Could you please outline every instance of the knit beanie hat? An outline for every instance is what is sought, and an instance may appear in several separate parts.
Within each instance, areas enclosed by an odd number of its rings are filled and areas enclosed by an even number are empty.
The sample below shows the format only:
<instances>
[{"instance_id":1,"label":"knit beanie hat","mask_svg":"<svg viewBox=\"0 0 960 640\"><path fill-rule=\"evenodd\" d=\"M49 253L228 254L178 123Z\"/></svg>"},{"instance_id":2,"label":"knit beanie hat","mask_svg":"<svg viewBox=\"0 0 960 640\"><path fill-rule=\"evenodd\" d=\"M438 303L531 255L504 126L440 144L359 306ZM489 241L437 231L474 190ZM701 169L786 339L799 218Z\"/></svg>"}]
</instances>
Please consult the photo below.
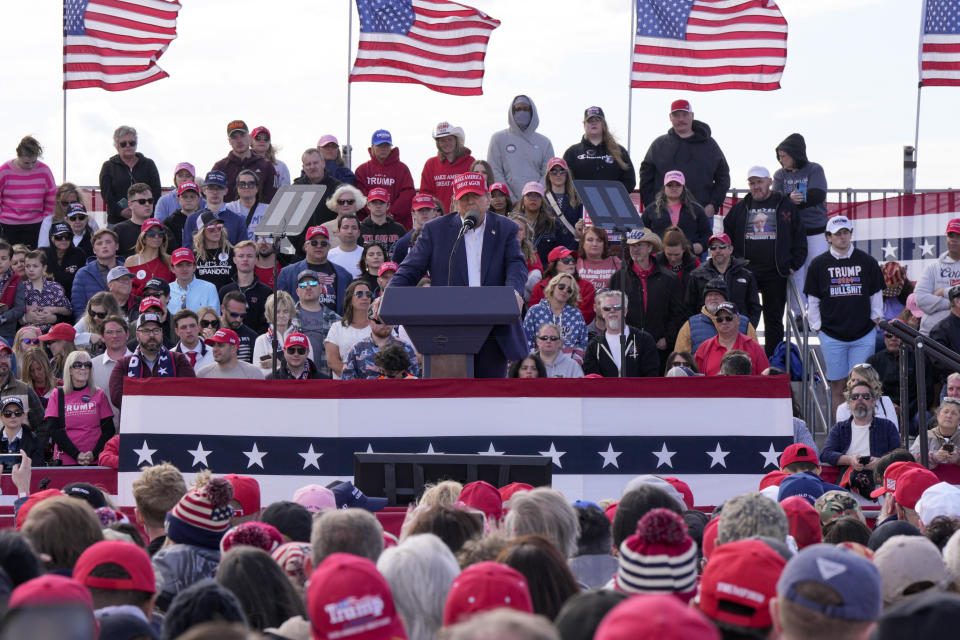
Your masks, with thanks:
<instances>
[{"instance_id":1,"label":"knit beanie hat","mask_svg":"<svg viewBox=\"0 0 960 640\"><path fill-rule=\"evenodd\" d=\"M289 542L276 548L271 552L271 556L285 573L299 593L303 592L312 567L310 565L311 545L298 542Z\"/></svg>"},{"instance_id":2,"label":"knit beanie hat","mask_svg":"<svg viewBox=\"0 0 960 640\"><path fill-rule=\"evenodd\" d=\"M689 601L695 594L697 582L697 548L688 534L686 524L680 515L667 509L658 508L652 510L643 516L638 523L636 533L625 540L620 547L619 566L615 581L616 590L628 593L673 593L685 601Z\"/></svg>"},{"instance_id":3,"label":"knit beanie hat","mask_svg":"<svg viewBox=\"0 0 960 640\"><path fill-rule=\"evenodd\" d=\"M168 514L166 520L166 534L174 542L194 545L215 550L220 549L220 540L229 528L233 512L229 504L233 496L233 486L222 477L213 477L200 486L190 489L180 500Z\"/></svg>"},{"instance_id":4,"label":"knit beanie hat","mask_svg":"<svg viewBox=\"0 0 960 640\"><path fill-rule=\"evenodd\" d=\"M241 545L259 548L268 553L272 552L275 548L284 543L281 533L273 526L264 522L249 521L232 528L222 537L220 544L221 553L225 553L235 546Z\"/></svg>"}]
</instances>

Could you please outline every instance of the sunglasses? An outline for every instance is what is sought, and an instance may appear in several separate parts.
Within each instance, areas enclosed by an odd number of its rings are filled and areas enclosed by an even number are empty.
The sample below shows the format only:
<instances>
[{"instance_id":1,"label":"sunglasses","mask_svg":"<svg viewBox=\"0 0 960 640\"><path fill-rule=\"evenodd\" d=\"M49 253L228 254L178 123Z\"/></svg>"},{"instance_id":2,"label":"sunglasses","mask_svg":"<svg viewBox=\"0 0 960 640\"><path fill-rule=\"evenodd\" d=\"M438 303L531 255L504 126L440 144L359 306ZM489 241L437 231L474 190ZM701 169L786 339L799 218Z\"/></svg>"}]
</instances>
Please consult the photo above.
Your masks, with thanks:
<instances>
[{"instance_id":1,"label":"sunglasses","mask_svg":"<svg viewBox=\"0 0 960 640\"><path fill-rule=\"evenodd\" d=\"M337 202L338 205L351 205L355 203L355 200L346 200L338 199Z\"/></svg>"},{"instance_id":2,"label":"sunglasses","mask_svg":"<svg viewBox=\"0 0 960 640\"><path fill-rule=\"evenodd\" d=\"M77 370L86 369L92 369L92 361L86 361L84 362L75 362L71 365L71 369Z\"/></svg>"},{"instance_id":3,"label":"sunglasses","mask_svg":"<svg viewBox=\"0 0 960 640\"><path fill-rule=\"evenodd\" d=\"M354 297L360 298L365 297L372 299L374 294L368 290L360 290L354 292Z\"/></svg>"},{"instance_id":4,"label":"sunglasses","mask_svg":"<svg viewBox=\"0 0 960 640\"><path fill-rule=\"evenodd\" d=\"M325 240L310 240L307 244L313 247L328 247L330 243Z\"/></svg>"},{"instance_id":5,"label":"sunglasses","mask_svg":"<svg viewBox=\"0 0 960 640\"><path fill-rule=\"evenodd\" d=\"M549 173L556 175L562 175L567 173L567 170L562 168L554 168L550 169Z\"/></svg>"},{"instance_id":6,"label":"sunglasses","mask_svg":"<svg viewBox=\"0 0 960 640\"><path fill-rule=\"evenodd\" d=\"M300 346L292 346L285 349L286 353L293 355L307 355L307 348Z\"/></svg>"},{"instance_id":7,"label":"sunglasses","mask_svg":"<svg viewBox=\"0 0 960 640\"><path fill-rule=\"evenodd\" d=\"M20 417L24 415L24 410L16 410L14 411L3 411L2 416L7 418L16 417Z\"/></svg>"},{"instance_id":8,"label":"sunglasses","mask_svg":"<svg viewBox=\"0 0 960 640\"><path fill-rule=\"evenodd\" d=\"M556 284L556 289L565 292L574 290L568 285L563 284L559 284L557 286Z\"/></svg>"},{"instance_id":9,"label":"sunglasses","mask_svg":"<svg viewBox=\"0 0 960 640\"><path fill-rule=\"evenodd\" d=\"M734 322L734 317L730 315L717 315L715 318L717 323L724 324L722 323Z\"/></svg>"},{"instance_id":10,"label":"sunglasses","mask_svg":"<svg viewBox=\"0 0 960 640\"><path fill-rule=\"evenodd\" d=\"M853 393L849 396L851 400L858 400L862 399L864 400L868 400L872 399L872 393Z\"/></svg>"},{"instance_id":11,"label":"sunglasses","mask_svg":"<svg viewBox=\"0 0 960 640\"><path fill-rule=\"evenodd\" d=\"M25 338L21 340L22 344L30 345L39 343L39 340L35 338Z\"/></svg>"},{"instance_id":12,"label":"sunglasses","mask_svg":"<svg viewBox=\"0 0 960 640\"><path fill-rule=\"evenodd\" d=\"M72 234L60 234L53 236L53 240L56 241L67 241L71 240L72 236Z\"/></svg>"},{"instance_id":13,"label":"sunglasses","mask_svg":"<svg viewBox=\"0 0 960 640\"><path fill-rule=\"evenodd\" d=\"M558 261L564 264L570 265L576 263L576 258L575 258L571 256L567 256L569 257L562 258Z\"/></svg>"},{"instance_id":14,"label":"sunglasses","mask_svg":"<svg viewBox=\"0 0 960 640\"><path fill-rule=\"evenodd\" d=\"M255 135L255 140L260 141L265 141L269 142L270 141L270 137L264 134L260 134L256 136Z\"/></svg>"},{"instance_id":15,"label":"sunglasses","mask_svg":"<svg viewBox=\"0 0 960 640\"><path fill-rule=\"evenodd\" d=\"M228 315L233 318L242 318L246 316L246 312L239 313L229 312L228 311Z\"/></svg>"},{"instance_id":16,"label":"sunglasses","mask_svg":"<svg viewBox=\"0 0 960 640\"><path fill-rule=\"evenodd\" d=\"M562 339L558 336L552 336L538 335L537 338L539 340L554 342Z\"/></svg>"},{"instance_id":17,"label":"sunglasses","mask_svg":"<svg viewBox=\"0 0 960 640\"><path fill-rule=\"evenodd\" d=\"M257 183L252 181L239 181L236 183L238 188L257 188Z\"/></svg>"},{"instance_id":18,"label":"sunglasses","mask_svg":"<svg viewBox=\"0 0 960 640\"><path fill-rule=\"evenodd\" d=\"M203 328L220 328L220 320L201 320L199 324Z\"/></svg>"},{"instance_id":19,"label":"sunglasses","mask_svg":"<svg viewBox=\"0 0 960 640\"><path fill-rule=\"evenodd\" d=\"M893 339L898 337L893 334L887 333L884 336L885 339Z\"/></svg>"},{"instance_id":20,"label":"sunglasses","mask_svg":"<svg viewBox=\"0 0 960 640\"><path fill-rule=\"evenodd\" d=\"M163 231L152 230L145 232L146 238L161 238L165 236L165 234Z\"/></svg>"},{"instance_id":21,"label":"sunglasses","mask_svg":"<svg viewBox=\"0 0 960 640\"><path fill-rule=\"evenodd\" d=\"M106 318L108 314L106 311L102 312L97 312L92 310L89 312L91 316L98 319L102 319Z\"/></svg>"},{"instance_id":22,"label":"sunglasses","mask_svg":"<svg viewBox=\"0 0 960 640\"><path fill-rule=\"evenodd\" d=\"M137 145L137 141L120 141L117 145L121 148L136 147Z\"/></svg>"},{"instance_id":23,"label":"sunglasses","mask_svg":"<svg viewBox=\"0 0 960 640\"><path fill-rule=\"evenodd\" d=\"M141 205L152 204L154 203L154 200L151 196L151 198L141 198L135 199L131 202L135 202Z\"/></svg>"},{"instance_id":24,"label":"sunglasses","mask_svg":"<svg viewBox=\"0 0 960 640\"><path fill-rule=\"evenodd\" d=\"M613 305L606 305L601 307L603 311L607 312L615 310L620 310L624 307L623 306L622 304L617 304Z\"/></svg>"},{"instance_id":25,"label":"sunglasses","mask_svg":"<svg viewBox=\"0 0 960 640\"><path fill-rule=\"evenodd\" d=\"M714 251L726 249L730 246L725 244L720 244L718 245L713 245L709 246L709 251Z\"/></svg>"},{"instance_id":26,"label":"sunglasses","mask_svg":"<svg viewBox=\"0 0 960 640\"><path fill-rule=\"evenodd\" d=\"M75 213L77 214L68 215L67 218L73 221L84 221L88 218L87 214L81 213Z\"/></svg>"},{"instance_id":27,"label":"sunglasses","mask_svg":"<svg viewBox=\"0 0 960 640\"><path fill-rule=\"evenodd\" d=\"M305 289L312 286L318 286L319 282L316 280L306 280L298 283L298 287L301 289Z\"/></svg>"}]
</instances>

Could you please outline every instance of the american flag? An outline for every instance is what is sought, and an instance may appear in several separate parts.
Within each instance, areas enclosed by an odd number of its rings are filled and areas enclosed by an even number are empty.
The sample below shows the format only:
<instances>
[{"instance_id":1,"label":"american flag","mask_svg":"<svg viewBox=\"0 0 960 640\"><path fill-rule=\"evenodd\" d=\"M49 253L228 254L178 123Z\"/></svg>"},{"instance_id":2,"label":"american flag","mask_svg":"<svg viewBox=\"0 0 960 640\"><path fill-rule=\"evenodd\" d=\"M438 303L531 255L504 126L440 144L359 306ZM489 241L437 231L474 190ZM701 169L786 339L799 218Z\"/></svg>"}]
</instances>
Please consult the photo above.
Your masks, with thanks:
<instances>
[{"instance_id":1,"label":"american flag","mask_svg":"<svg viewBox=\"0 0 960 640\"><path fill-rule=\"evenodd\" d=\"M960 0L926 0L924 5L923 22L920 56L920 81L923 86L960 86Z\"/></svg>"},{"instance_id":2,"label":"american flag","mask_svg":"<svg viewBox=\"0 0 960 640\"><path fill-rule=\"evenodd\" d=\"M777 90L786 60L787 23L773 0L637 0L637 19L631 87L704 91L728 89Z\"/></svg>"},{"instance_id":3,"label":"american flag","mask_svg":"<svg viewBox=\"0 0 960 640\"><path fill-rule=\"evenodd\" d=\"M111 91L120 91L134 88L169 76L155 64L171 41L176 38L176 19L181 6L178 2L163 0L65 0L63 17L64 31L64 89L96 87Z\"/></svg>"},{"instance_id":4,"label":"american flag","mask_svg":"<svg viewBox=\"0 0 960 640\"><path fill-rule=\"evenodd\" d=\"M361 25L357 56L349 81L408 83L421 84L437 92L458 95L481 95L485 54L490 32L501 23L475 8L444 0L356 0Z\"/></svg>"}]
</instances>

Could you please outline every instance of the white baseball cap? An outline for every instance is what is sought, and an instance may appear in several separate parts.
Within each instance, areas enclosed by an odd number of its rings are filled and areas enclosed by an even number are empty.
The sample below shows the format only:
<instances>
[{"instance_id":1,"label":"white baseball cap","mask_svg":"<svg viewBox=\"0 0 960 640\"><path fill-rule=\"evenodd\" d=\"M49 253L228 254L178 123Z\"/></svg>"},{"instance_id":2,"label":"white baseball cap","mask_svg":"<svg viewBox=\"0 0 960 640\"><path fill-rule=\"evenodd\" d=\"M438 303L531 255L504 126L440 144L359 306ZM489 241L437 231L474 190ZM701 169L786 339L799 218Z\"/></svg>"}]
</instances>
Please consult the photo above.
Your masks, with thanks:
<instances>
[{"instance_id":1,"label":"white baseball cap","mask_svg":"<svg viewBox=\"0 0 960 640\"><path fill-rule=\"evenodd\" d=\"M837 232L842 229L846 229L852 232L853 228L851 221L845 216L841 215L837 215L829 219L826 226L826 232L832 234Z\"/></svg>"},{"instance_id":2,"label":"white baseball cap","mask_svg":"<svg viewBox=\"0 0 960 640\"><path fill-rule=\"evenodd\" d=\"M960 488L945 482L940 482L926 489L917 502L915 508L922 522L926 526L936 517L942 515L955 518L960 517Z\"/></svg>"},{"instance_id":3,"label":"white baseball cap","mask_svg":"<svg viewBox=\"0 0 960 640\"><path fill-rule=\"evenodd\" d=\"M755 165L749 169L748 174L748 179L753 177L766 178L771 178L771 175L769 171L766 167L759 165Z\"/></svg>"}]
</instances>

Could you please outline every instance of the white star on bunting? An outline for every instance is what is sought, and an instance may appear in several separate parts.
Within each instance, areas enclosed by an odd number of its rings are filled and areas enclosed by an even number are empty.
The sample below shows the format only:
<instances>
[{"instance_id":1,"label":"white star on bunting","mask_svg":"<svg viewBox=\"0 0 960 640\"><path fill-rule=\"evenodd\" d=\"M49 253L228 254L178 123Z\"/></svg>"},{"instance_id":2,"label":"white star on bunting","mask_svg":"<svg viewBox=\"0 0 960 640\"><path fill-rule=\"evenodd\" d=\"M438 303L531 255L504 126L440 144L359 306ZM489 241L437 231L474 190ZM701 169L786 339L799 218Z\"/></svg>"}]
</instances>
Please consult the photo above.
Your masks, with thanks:
<instances>
[{"instance_id":1,"label":"white star on bunting","mask_svg":"<svg viewBox=\"0 0 960 640\"><path fill-rule=\"evenodd\" d=\"M885 246L881 247L884 253L884 260L891 258L896 259L896 256L898 249L897 247L893 245L888 241Z\"/></svg>"},{"instance_id":2,"label":"white star on bunting","mask_svg":"<svg viewBox=\"0 0 960 640\"><path fill-rule=\"evenodd\" d=\"M209 464L207 458L212 452L212 450L204 450L202 443L202 441L198 441L198 447L194 450L188 450L188 453L193 456L193 461L192 466L195 466L202 463L204 466L209 467Z\"/></svg>"},{"instance_id":3,"label":"white star on bunting","mask_svg":"<svg viewBox=\"0 0 960 640\"><path fill-rule=\"evenodd\" d=\"M145 439L141 448L139 449L133 449L132 451L138 455L138 459L137 466L146 463L152 466L154 463L152 459L153 454L158 450L154 449L150 449Z\"/></svg>"},{"instance_id":4,"label":"white star on bunting","mask_svg":"<svg viewBox=\"0 0 960 640\"><path fill-rule=\"evenodd\" d=\"M319 457L323 456L323 452L316 452L311 442L307 451L297 454L304 459L303 469L307 469L310 465L318 469L319 471L319 465L318 463Z\"/></svg>"},{"instance_id":5,"label":"white star on bunting","mask_svg":"<svg viewBox=\"0 0 960 640\"><path fill-rule=\"evenodd\" d=\"M477 454L494 455L503 455L505 451L496 451L491 440L487 451L478 451Z\"/></svg>"},{"instance_id":6,"label":"white star on bunting","mask_svg":"<svg viewBox=\"0 0 960 640\"><path fill-rule=\"evenodd\" d=\"M933 257L934 253L935 245L929 243L925 237L923 240L923 244L920 245L921 257L929 255Z\"/></svg>"},{"instance_id":7,"label":"white star on bunting","mask_svg":"<svg viewBox=\"0 0 960 640\"><path fill-rule=\"evenodd\" d=\"M540 451L539 454L543 456L551 457L554 464L555 464L562 469L561 458L566 452L557 451L553 442L551 442L550 446L548 451Z\"/></svg>"},{"instance_id":8,"label":"white star on bunting","mask_svg":"<svg viewBox=\"0 0 960 640\"><path fill-rule=\"evenodd\" d=\"M602 468L606 468L606 466L611 465L619 469L618 458L623 453L612 450L612 443L608 443L608 447L606 451L596 452L603 457L603 463Z\"/></svg>"},{"instance_id":9,"label":"white star on bunting","mask_svg":"<svg viewBox=\"0 0 960 640\"><path fill-rule=\"evenodd\" d=\"M244 451L243 454L248 457L248 462L247 469L257 464L262 470L264 467L263 462L263 458L267 455L267 451L260 452L255 441L251 451Z\"/></svg>"},{"instance_id":10,"label":"white star on bunting","mask_svg":"<svg viewBox=\"0 0 960 640\"><path fill-rule=\"evenodd\" d=\"M675 451L669 451L664 441L660 452L650 452L658 458L657 468L665 464L669 467L673 469L672 458L676 453Z\"/></svg>"},{"instance_id":11,"label":"white star on bunting","mask_svg":"<svg viewBox=\"0 0 960 640\"><path fill-rule=\"evenodd\" d=\"M719 464L725 468L726 468L725 457L731 452L722 450L718 441L714 451L709 451L705 452L711 459L710 469Z\"/></svg>"},{"instance_id":12,"label":"white star on bunting","mask_svg":"<svg viewBox=\"0 0 960 640\"><path fill-rule=\"evenodd\" d=\"M776 451L772 442L771 441L769 448L766 452L762 451L758 452L764 459L764 463L763 467L765 470L767 466L774 466L775 468L779 468L779 463L778 459L781 452Z\"/></svg>"}]
</instances>

